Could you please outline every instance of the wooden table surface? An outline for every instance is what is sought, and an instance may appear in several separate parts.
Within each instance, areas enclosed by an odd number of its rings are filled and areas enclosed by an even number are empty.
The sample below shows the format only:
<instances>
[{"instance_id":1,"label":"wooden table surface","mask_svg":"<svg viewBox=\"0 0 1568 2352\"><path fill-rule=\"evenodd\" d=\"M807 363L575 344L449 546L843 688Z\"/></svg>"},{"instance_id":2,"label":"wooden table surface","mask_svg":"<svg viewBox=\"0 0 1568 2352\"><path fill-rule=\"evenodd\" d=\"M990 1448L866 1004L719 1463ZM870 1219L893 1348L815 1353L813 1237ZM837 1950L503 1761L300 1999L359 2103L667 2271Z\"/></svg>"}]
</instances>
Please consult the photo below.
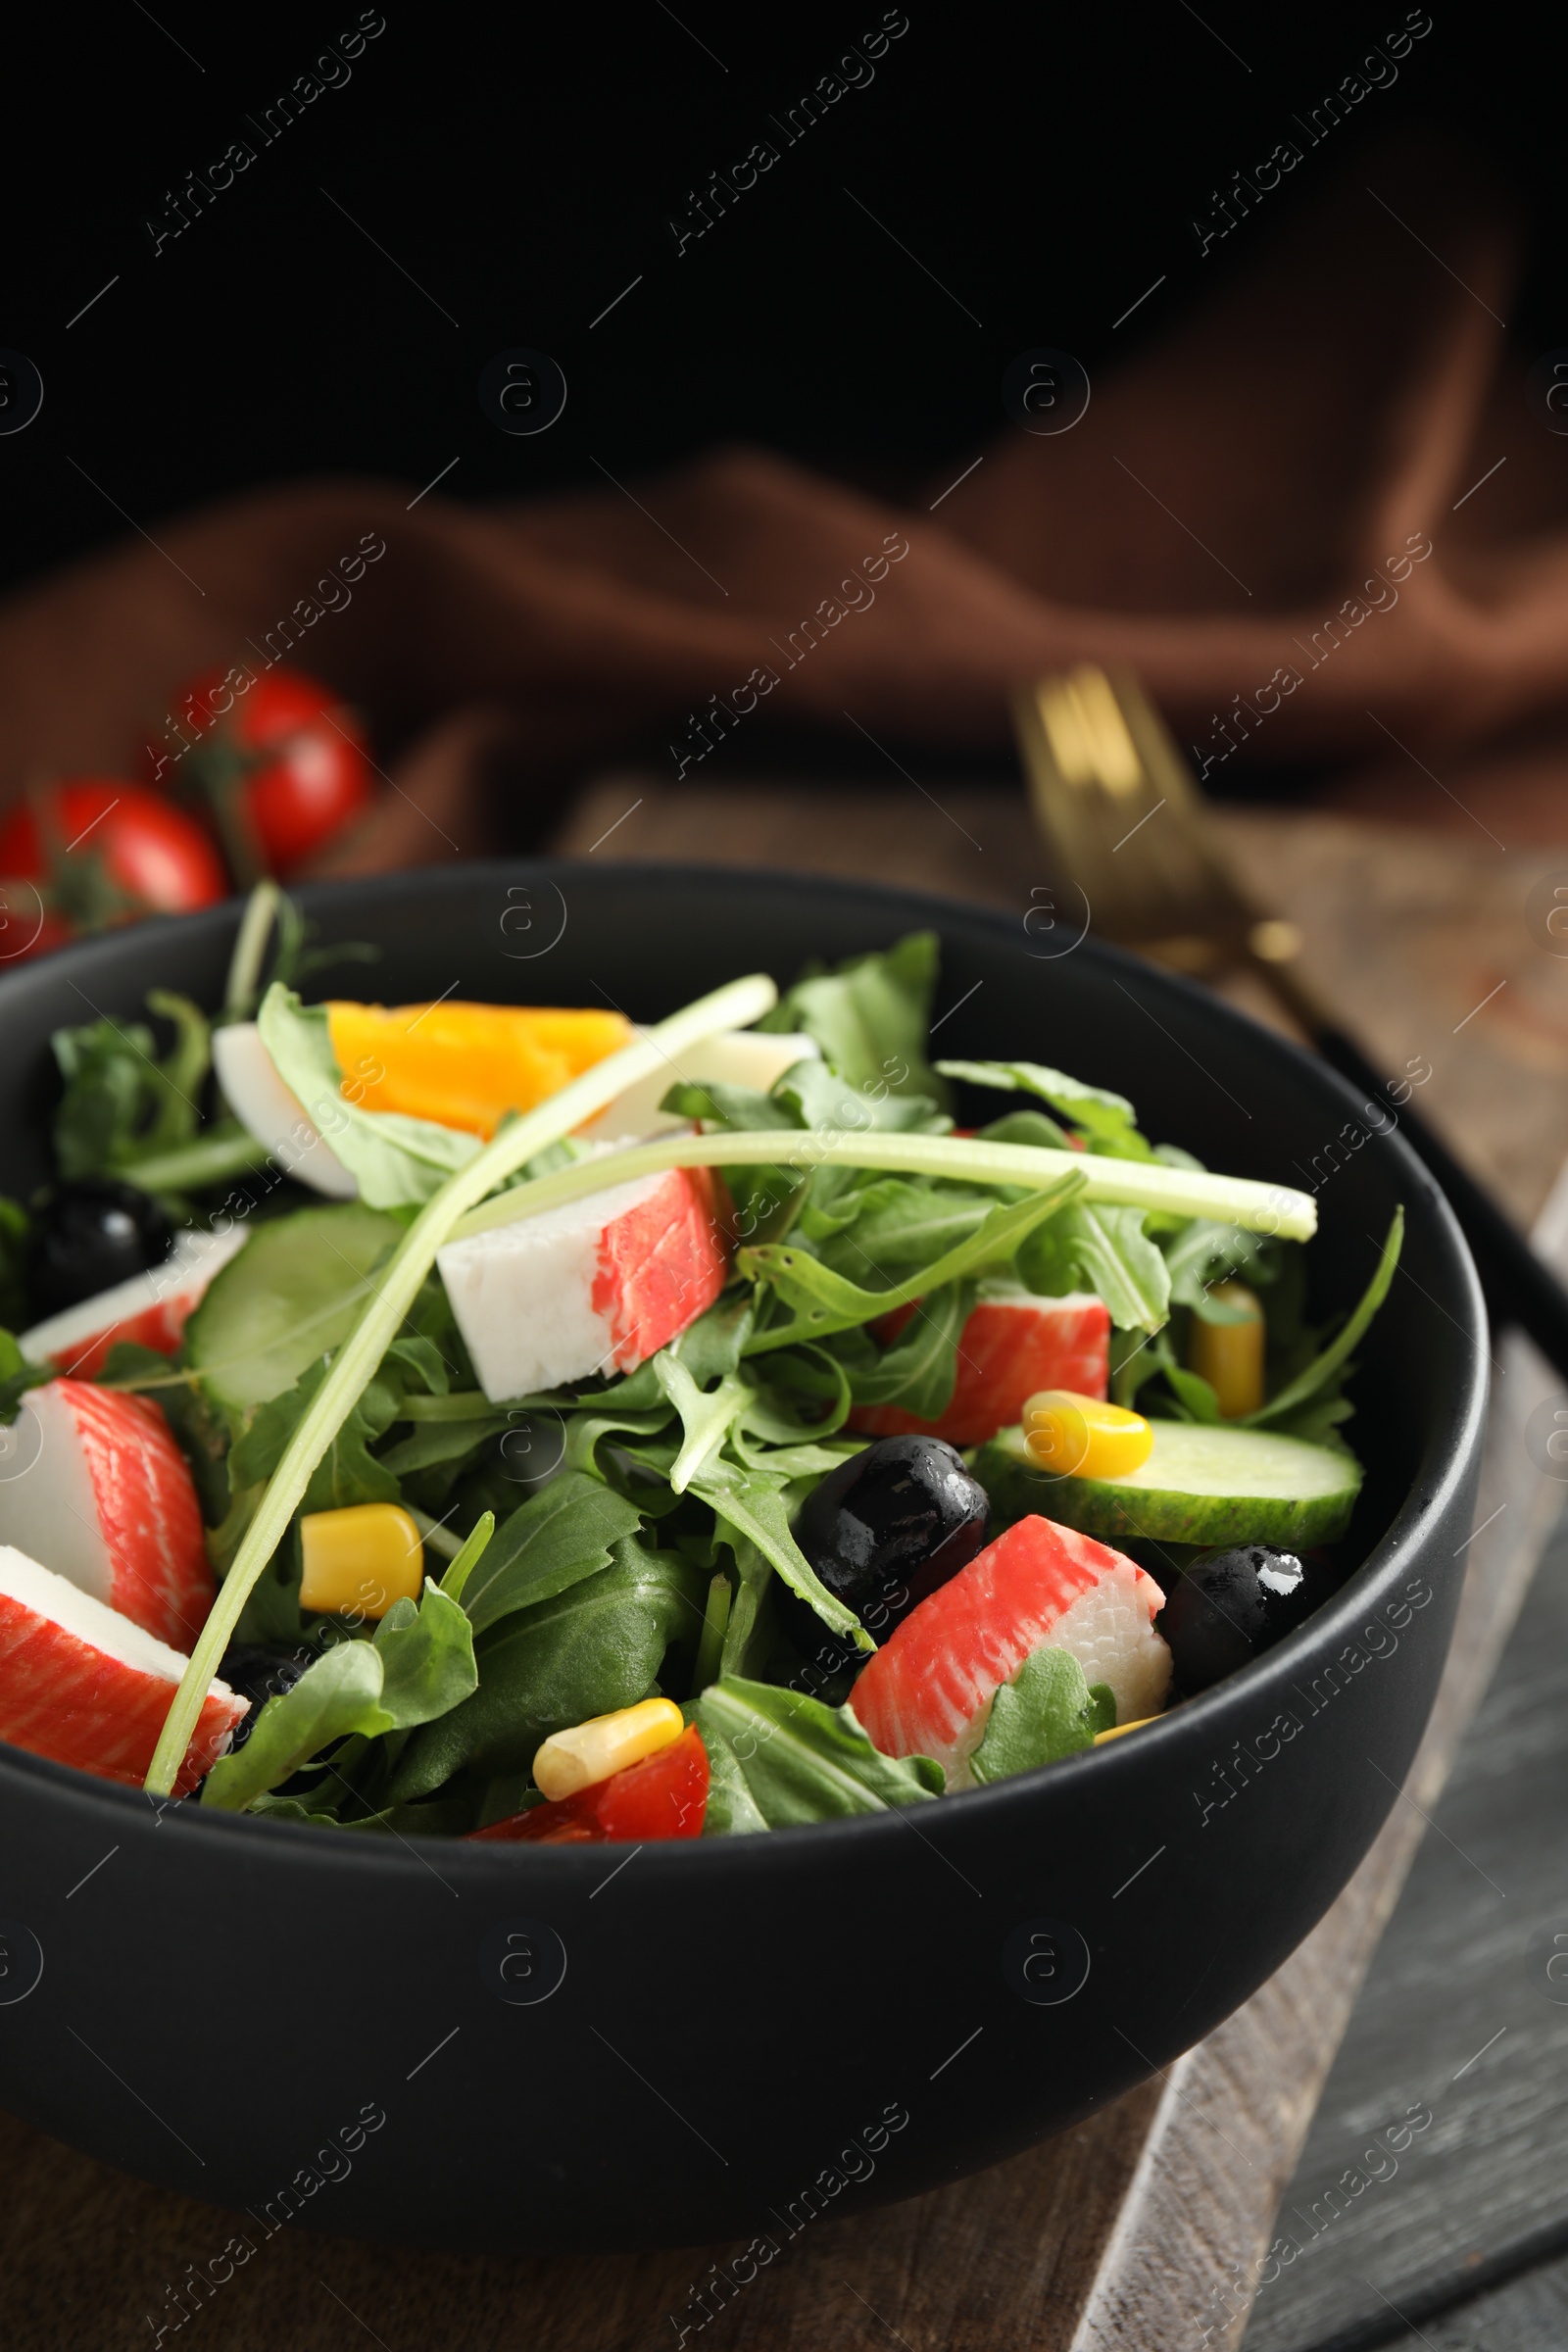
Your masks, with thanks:
<instances>
[{"instance_id":1,"label":"wooden table surface","mask_svg":"<svg viewBox=\"0 0 1568 2352\"><path fill-rule=\"evenodd\" d=\"M1551 2086L1568 2021L1531 1980L1531 1936L1557 1904L1568 1933L1559 1809L1548 1837L1535 1798L1568 1795L1568 1711L1554 1667L1568 1630L1568 1552L1552 1557L1444 1798L1453 1754L1501 1651L1561 1495L1524 1458L1522 1419L1552 1387L1523 1343L1508 1342L1488 1468L1460 1632L1429 1738L1378 1845L1329 1917L1270 1984L1193 2054L1072 2133L1002 2168L893 2209L824 2223L707 2332L736 2350L904 2343L906 2352L1183 2352L1205 2341L1278 2352L1379 2340L1507 2270L1512 2281L1466 2305L1494 2333L1453 2333L1465 2313L1420 2323L1431 2342L1524 2351L1567 2341L1568 2287L1532 2258L1568 2220L1568 2177ZM1568 1149L1568 969L1531 925L1529 891L1568 862L1547 853L1477 858L1452 840L1370 831L1341 818L1228 812L1225 833L1254 886L1304 928L1313 977L1388 1068L1430 1067L1422 1105L1523 1219L1538 1214ZM289 2345L324 2352L374 2340L393 2352L549 2347L603 2352L674 2341L691 2287L719 2250L608 2259L446 2257L284 2232L186 2323L213 2352ZM984 900L1024 916L1050 883L1019 793L732 786L671 789L615 775L583 795L556 845L573 854L730 862L851 873ZM212 2207L157 2193L0 2118L0 2345L29 2352L153 2340L170 2285L223 2245L231 2220ZM1435 2119L1399 2171L1324 2230L1249 2315L1241 2287L1291 2201L1319 2202L1361 2137L1421 2096ZM1396 1916L1358 2008L1353 1996L1391 1912ZM1558 1196L1552 1239L1568 1244L1568 1195Z\"/></svg>"}]
</instances>

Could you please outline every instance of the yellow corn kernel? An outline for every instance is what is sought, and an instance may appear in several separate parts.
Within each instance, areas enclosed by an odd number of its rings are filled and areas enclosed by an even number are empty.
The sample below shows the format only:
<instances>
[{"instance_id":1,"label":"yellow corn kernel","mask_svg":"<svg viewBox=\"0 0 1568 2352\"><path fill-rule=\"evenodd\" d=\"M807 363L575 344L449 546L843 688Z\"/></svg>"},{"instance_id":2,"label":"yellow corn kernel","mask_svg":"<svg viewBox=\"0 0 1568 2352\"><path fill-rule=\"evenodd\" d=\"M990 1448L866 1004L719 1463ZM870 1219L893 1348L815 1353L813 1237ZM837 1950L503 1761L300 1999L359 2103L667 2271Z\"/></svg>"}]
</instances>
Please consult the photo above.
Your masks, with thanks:
<instances>
[{"instance_id":1,"label":"yellow corn kernel","mask_svg":"<svg viewBox=\"0 0 1568 2352\"><path fill-rule=\"evenodd\" d=\"M500 1006L451 1000L430 1004L390 1007L335 1000L326 1005L329 1033L346 1098L368 1110L402 1112L490 1139L507 1110L526 1112L595 1063L633 1041L634 1030L617 1010Z\"/></svg>"},{"instance_id":2,"label":"yellow corn kernel","mask_svg":"<svg viewBox=\"0 0 1568 2352\"><path fill-rule=\"evenodd\" d=\"M1097 1746L1115 1740L1127 1733L1144 1727L1160 1718L1152 1717L1140 1719L1111 1727L1095 1736L1093 1742Z\"/></svg>"},{"instance_id":3,"label":"yellow corn kernel","mask_svg":"<svg viewBox=\"0 0 1568 2352\"><path fill-rule=\"evenodd\" d=\"M1189 1340L1189 1368L1208 1381L1216 1396L1220 1417L1234 1420L1257 1409L1264 1401L1264 1358L1266 1330L1257 1297L1243 1283L1228 1281L1215 1286L1210 1295L1218 1304L1245 1311L1246 1320L1226 1323L1205 1322L1194 1313Z\"/></svg>"},{"instance_id":4,"label":"yellow corn kernel","mask_svg":"<svg viewBox=\"0 0 1568 2352\"><path fill-rule=\"evenodd\" d=\"M554 1801L570 1795L651 1756L676 1740L686 1728L678 1705L658 1696L587 1721L548 1738L534 1755L533 1780L547 1799Z\"/></svg>"},{"instance_id":5,"label":"yellow corn kernel","mask_svg":"<svg viewBox=\"0 0 1568 2352\"><path fill-rule=\"evenodd\" d=\"M379 1503L345 1507L307 1515L300 1521L304 1568L300 1593L302 1608L379 1619L402 1597L418 1600L423 1581L423 1549L418 1530L411 1516L397 1505Z\"/></svg>"},{"instance_id":6,"label":"yellow corn kernel","mask_svg":"<svg viewBox=\"0 0 1568 2352\"><path fill-rule=\"evenodd\" d=\"M1139 1468L1148 1458L1152 1446L1152 1431L1144 1416L1105 1401L1065 1390L1040 1392L1026 1401L1021 1418L1027 1449L1035 1464L1056 1475L1102 1479L1120 1478Z\"/></svg>"}]
</instances>

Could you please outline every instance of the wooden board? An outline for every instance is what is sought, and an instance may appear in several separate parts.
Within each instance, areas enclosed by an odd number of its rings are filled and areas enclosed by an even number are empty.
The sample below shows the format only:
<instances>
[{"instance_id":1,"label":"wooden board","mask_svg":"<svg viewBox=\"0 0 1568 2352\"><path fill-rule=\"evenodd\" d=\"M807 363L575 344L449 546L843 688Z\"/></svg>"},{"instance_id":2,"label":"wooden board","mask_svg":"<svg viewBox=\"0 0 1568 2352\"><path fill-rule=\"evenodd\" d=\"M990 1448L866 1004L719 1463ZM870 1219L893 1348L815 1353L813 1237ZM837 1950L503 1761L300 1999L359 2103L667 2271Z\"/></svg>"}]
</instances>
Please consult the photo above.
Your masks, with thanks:
<instances>
[{"instance_id":1,"label":"wooden board","mask_svg":"<svg viewBox=\"0 0 1568 2352\"><path fill-rule=\"evenodd\" d=\"M1549 1982L1542 1938L1568 1928L1561 1833L1568 1816L1568 1530L1559 1524L1486 1698L1471 1725L1395 1914L1370 1968L1278 2218L1301 2251L1256 2297L1244 2352L1301 2352L1382 2342L1399 2330L1396 2313L1437 2341L1448 2341L1431 2316L1494 2286L1457 2340L1532 2344L1537 2352L1561 2352L1568 2327L1540 2324L1541 2295L1530 2280L1550 2254L1559 2298L1568 2284L1568 2113L1561 2093L1568 2057L1568 1988ZM1388 2125L1415 2109L1432 2117L1393 2160L1378 2144Z\"/></svg>"},{"instance_id":2,"label":"wooden board","mask_svg":"<svg viewBox=\"0 0 1568 2352\"><path fill-rule=\"evenodd\" d=\"M1409 1789L1352 1886L1286 1968L1199 2049L1079 2130L1007 2165L893 2209L820 2223L688 2341L754 2347L904 2344L909 2352L1128 2352L1240 2340L1250 2279L1370 1955L1399 1888L1463 1725L1481 1694L1531 1574L1552 1497L1520 1483L1518 1429L1544 1381L1523 1345L1510 1347L1479 1517L1507 1504L1473 1544L1459 1640ZM375 2340L392 2352L545 2346L559 2352L614 2352L680 2341L693 2294L727 2248L623 2258L460 2258L358 2245L287 2230L268 2242L184 2323L214 2352L249 2352L286 2342L316 2352ZM1290 907L1380 1050L1432 1059L1432 1108L1494 1101L1501 1122L1480 1163L1534 1211L1568 1142L1544 1115L1509 1126L1505 1070L1518 1046L1483 1014L1461 1023L1468 969L1421 944L1476 899L1475 864L1449 845L1419 844L1421 889L1378 917L1406 931L1405 955L1375 973L1376 1006L1354 1003L1368 866L1366 836L1337 819L1230 819L1240 852L1293 877ZM585 856L615 821L614 854L821 867L969 896L1028 912L1041 867L1021 797L993 791L947 800L754 786L668 793L643 779L610 779L577 807L558 846ZM171 2292L220 2250L244 2219L153 2191L0 2118L0 2301L7 2352L150 2340L177 2314ZM1568 967L1541 982L1568 1042ZM236 2129L243 2130L243 2066L236 2066ZM1451 1043L1421 1045L1438 1025Z\"/></svg>"}]
</instances>

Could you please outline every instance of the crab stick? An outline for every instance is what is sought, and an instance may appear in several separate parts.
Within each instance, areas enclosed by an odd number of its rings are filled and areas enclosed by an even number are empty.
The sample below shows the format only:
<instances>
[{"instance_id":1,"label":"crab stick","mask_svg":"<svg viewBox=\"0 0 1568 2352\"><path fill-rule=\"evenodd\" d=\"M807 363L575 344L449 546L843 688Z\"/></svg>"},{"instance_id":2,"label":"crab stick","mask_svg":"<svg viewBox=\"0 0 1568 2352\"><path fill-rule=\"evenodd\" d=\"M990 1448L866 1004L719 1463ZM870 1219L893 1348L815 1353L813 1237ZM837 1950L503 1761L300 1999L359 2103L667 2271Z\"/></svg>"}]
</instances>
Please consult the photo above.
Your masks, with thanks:
<instances>
[{"instance_id":1,"label":"crab stick","mask_svg":"<svg viewBox=\"0 0 1568 2352\"><path fill-rule=\"evenodd\" d=\"M133 1343L172 1356L181 1344L185 1323L216 1274L247 1241L250 1228L234 1224L226 1234L186 1231L177 1234L172 1254L161 1264L68 1308L29 1329L18 1339L22 1354L32 1363L54 1363L63 1372L85 1380L97 1377L116 1343Z\"/></svg>"},{"instance_id":2,"label":"crab stick","mask_svg":"<svg viewBox=\"0 0 1568 2352\"><path fill-rule=\"evenodd\" d=\"M446 1245L437 1254L438 1267L482 1388L491 1401L503 1401L571 1383L632 1369L677 1335L716 1298L726 1279L728 1258L715 1179L708 1169L677 1169L643 1177Z\"/></svg>"},{"instance_id":3,"label":"crab stick","mask_svg":"<svg viewBox=\"0 0 1568 2352\"><path fill-rule=\"evenodd\" d=\"M892 1756L930 1755L943 1764L950 1789L971 1785L968 1760L983 1736L995 1694L1034 1649L1051 1643L1076 1657L1089 1684L1105 1683L1114 1694L1119 1722L1148 1718L1158 1711L1172 1675L1169 1649L1152 1623L1165 1598L1154 1580L1117 1551L1038 1515L1020 1519L912 1611L868 1661L854 1688L850 1704L873 1744Z\"/></svg>"},{"instance_id":4,"label":"crab stick","mask_svg":"<svg viewBox=\"0 0 1568 2352\"><path fill-rule=\"evenodd\" d=\"M8 1448L7 1475L0 1479L0 1545L14 1545L162 1642L188 1647L201 1630L217 1592L190 1470L158 1409L140 1396L61 1378L30 1391L22 1399Z\"/></svg>"},{"instance_id":5,"label":"crab stick","mask_svg":"<svg viewBox=\"0 0 1568 2352\"><path fill-rule=\"evenodd\" d=\"M142 1785L174 1690L188 1662L185 1656L12 1546L0 1546L0 1739L39 1756L131 1786ZM219 1680L210 1685L173 1791L187 1794L225 1747L250 1703Z\"/></svg>"},{"instance_id":6,"label":"crab stick","mask_svg":"<svg viewBox=\"0 0 1568 2352\"><path fill-rule=\"evenodd\" d=\"M1001 1429L1018 1424L1026 1400L1042 1390L1064 1390L1102 1399L1108 1374L1109 1313L1103 1301L1090 1294L1041 1297L1020 1288L983 1297L972 1309L959 1337L954 1393L946 1410L933 1420L922 1419L896 1406L861 1407L851 1414L850 1427L876 1437L926 1433L960 1446L983 1443ZM883 1317L876 1333L885 1346L919 1309L918 1303Z\"/></svg>"}]
</instances>

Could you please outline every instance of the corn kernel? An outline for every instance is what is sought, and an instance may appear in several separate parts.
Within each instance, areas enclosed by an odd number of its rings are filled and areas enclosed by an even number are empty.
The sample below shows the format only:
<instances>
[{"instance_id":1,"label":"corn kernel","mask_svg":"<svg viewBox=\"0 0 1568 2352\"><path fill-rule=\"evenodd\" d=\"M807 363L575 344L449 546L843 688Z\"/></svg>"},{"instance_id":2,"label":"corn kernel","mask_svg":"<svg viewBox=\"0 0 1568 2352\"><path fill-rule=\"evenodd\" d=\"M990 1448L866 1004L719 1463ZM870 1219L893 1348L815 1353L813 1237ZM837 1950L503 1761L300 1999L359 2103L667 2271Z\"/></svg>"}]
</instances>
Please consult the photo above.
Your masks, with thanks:
<instances>
[{"instance_id":1,"label":"corn kernel","mask_svg":"<svg viewBox=\"0 0 1568 2352\"><path fill-rule=\"evenodd\" d=\"M1228 1281L1214 1287L1210 1295L1217 1303L1244 1312L1246 1320L1212 1324L1193 1315L1189 1343L1189 1368L1208 1381L1214 1391L1221 1419L1236 1419L1256 1410L1264 1401L1264 1359L1266 1329L1257 1296L1242 1283Z\"/></svg>"},{"instance_id":2,"label":"corn kernel","mask_svg":"<svg viewBox=\"0 0 1568 2352\"><path fill-rule=\"evenodd\" d=\"M1115 1740L1127 1733L1144 1727L1159 1718L1156 1717L1139 1719L1123 1724L1113 1726L1096 1735L1092 1743L1097 1746Z\"/></svg>"},{"instance_id":3,"label":"corn kernel","mask_svg":"<svg viewBox=\"0 0 1568 2352\"><path fill-rule=\"evenodd\" d=\"M1152 1432L1147 1419L1135 1412L1078 1393L1058 1390L1041 1392L1027 1400L1021 1417L1028 1453L1038 1466L1056 1475L1102 1479L1118 1479L1141 1467L1152 1448Z\"/></svg>"},{"instance_id":4,"label":"corn kernel","mask_svg":"<svg viewBox=\"0 0 1568 2352\"><path fill-rule=\"evenodd\" d=\"M346 1507L307 1515L300 1520L304 1568L299 1603L306 1609L379 1619L402 1597L418 1600L423 1581L423 1550L418 1529L409 1513L395 1505L379 1503Z\"/></svg>"},{"instance_id":5,"label":"corn kernel","mask_svg":"<svg viewBox=\"0 0 1568 2352\"><path fill-rule=\"evenodd\" d=\"M679 1707L666 1698L655 1697L592 1719L547 1738L535 1755L532 1766L534 1782L548 1800L560 1800L648 1758L679 1738L685 1727Z\"/></svg>"}]
</instances>

